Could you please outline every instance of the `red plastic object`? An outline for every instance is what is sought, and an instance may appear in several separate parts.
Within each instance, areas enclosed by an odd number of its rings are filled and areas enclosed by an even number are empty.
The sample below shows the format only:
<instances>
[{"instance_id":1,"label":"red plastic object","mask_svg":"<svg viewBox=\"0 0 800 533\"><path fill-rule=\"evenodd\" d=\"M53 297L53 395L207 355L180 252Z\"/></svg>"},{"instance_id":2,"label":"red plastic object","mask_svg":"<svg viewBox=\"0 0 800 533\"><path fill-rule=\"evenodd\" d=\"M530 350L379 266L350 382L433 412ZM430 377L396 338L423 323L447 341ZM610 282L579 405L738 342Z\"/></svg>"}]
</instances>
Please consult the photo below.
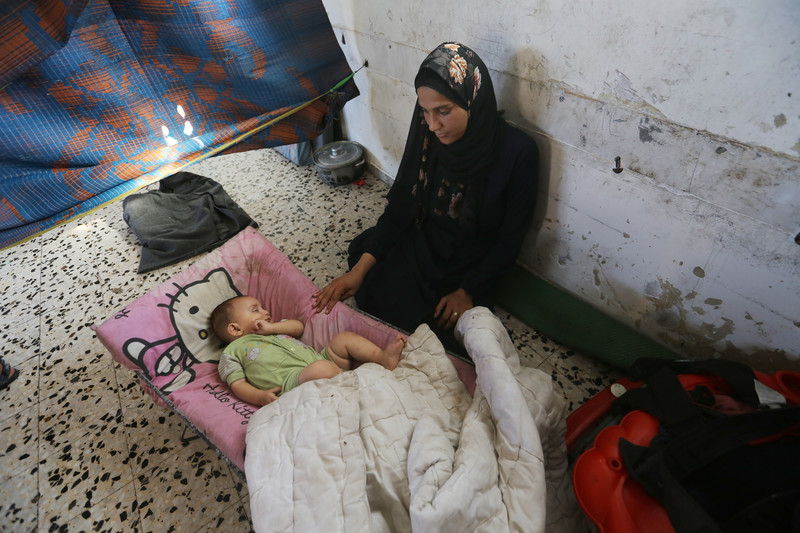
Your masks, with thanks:
<instances>
[{"instance_id":1,"label":"red plastic object","mask_svg":"<svg viewBox=\"0 0 800 533\"><path fill-rule=\"evenodd\" d=\"M622 378L593 397L567 417L566 424L567 424L566 441L567 449L571 452L576 440L605 414L610 410L612 402L617 398L612 392L614 385L622 385L625 391L642 386L642 381L632 381L626 378ZM731 394L732 389L726 380L718 376L701 374L681 374L677 376L685 391L691 390L700 385L707 387L715 394ZM800 385L800 375L798 375L798 382Z\"/></svg>"},{"instance_id":2,"label":"red plastic object","mask_svg":"<svg viewBox=\"0 0 800 533\"><path fill-rule=\"evenodd\" d=\"M601 532L618 533L669 533L674 531L664 508L634 480L630 479L621 459L619 449L619 439L623 438L637 445L647 446L658 431L659 421L643 411L632 411L622 418L619 424L606 427L597 434L593 446L578 457L573 470L573 485L579 504ZM622 391L642 386L642 382L622 378L596 395L572 413L567 419L566 445L570 452L581 435L599 421L609 410L616 397L611 390L616 386ZM769 375L756 371L756 379L782 394L790 405L800 404L800 372L782 371ZM700 374L682 374L677 376L685 390L689 391L700 385L705 386L718 395L729 395L733 392L727 381L717 376Z\"/></svg>"},{"instance_id":3,"label":"red plastic object","mask_svg":"<svg viewBox=\"0 0 800 533\"><path fill-rule=\"evenodd\" d=\"M787 404L796 405L800 404L800 372L788 371L779 371L771 375L764 374L757 371L755 373L758 380L766 385L782 394L787 400Z\"/></svg>"},{"instance_id":4,"label":"red plastic object","mask_svg":"<svg viewBox=\"0 0 800 533\"><path fill-rule=\"evenodd\" d=\"M619 450L619 439L624 438L634 444L647 446L658 431L659 421L643 411L632 411L625 416L618 425L608 426L599 432L592 448L583 453L575 463L573 471L573 485L579 504L601 532L618 533L675 533L664 508L659 502L647 494L639 483L630 478L622 462Z\"/></svg>"},{"instance_id":5,"label":"red plastic object","mask_svg":"<svg viewBox=\"0 0 800 533\"><path fill-rule=\"evenodd\" d=\"M643 383L640 381L635 382L626 378L622 378L614 382L612 386L606 388L591 398L568 416L566 422L567 427L566 436L566 441L567 449L571 452L577 439L599 419L610 410L611 404L617 397L611 392L613 386L618 384L624 386L625 390L639 387Z\"/></svg>"}]
</instances>

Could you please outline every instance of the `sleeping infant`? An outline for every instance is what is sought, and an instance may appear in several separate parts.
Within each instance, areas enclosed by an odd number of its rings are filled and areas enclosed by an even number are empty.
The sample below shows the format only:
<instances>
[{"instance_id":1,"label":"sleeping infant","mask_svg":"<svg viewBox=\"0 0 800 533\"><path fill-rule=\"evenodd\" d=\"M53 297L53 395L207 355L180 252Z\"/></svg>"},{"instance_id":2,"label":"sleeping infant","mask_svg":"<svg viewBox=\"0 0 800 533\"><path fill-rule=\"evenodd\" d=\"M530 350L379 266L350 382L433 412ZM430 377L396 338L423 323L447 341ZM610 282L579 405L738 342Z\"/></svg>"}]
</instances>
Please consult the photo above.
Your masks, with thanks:
<instances>
[{"instance_id":1,"label":"sleeping infant","mask_svg":"<svg viewBox=\"0 0 800 533\"><path fill-rule=\"evenodd\" d=\"M220 375L229 385L238 398L256 405L265 405L276 400L279 394L286 392L307 381L334 377L343 371L352 369L356 363L375 362L390 370L394 370L398 364L407 338L400 334L383 350L364 337L354 332L345 331L337 334L323 350L319 353L297 340L304 332L304 324L295 318L272 323L270 313L262 307L257 299L247 296L239 296L225 301L214 309L210 319L213 330L227 345L220 360L218 368Z\"/></svg>"}]
</instances>

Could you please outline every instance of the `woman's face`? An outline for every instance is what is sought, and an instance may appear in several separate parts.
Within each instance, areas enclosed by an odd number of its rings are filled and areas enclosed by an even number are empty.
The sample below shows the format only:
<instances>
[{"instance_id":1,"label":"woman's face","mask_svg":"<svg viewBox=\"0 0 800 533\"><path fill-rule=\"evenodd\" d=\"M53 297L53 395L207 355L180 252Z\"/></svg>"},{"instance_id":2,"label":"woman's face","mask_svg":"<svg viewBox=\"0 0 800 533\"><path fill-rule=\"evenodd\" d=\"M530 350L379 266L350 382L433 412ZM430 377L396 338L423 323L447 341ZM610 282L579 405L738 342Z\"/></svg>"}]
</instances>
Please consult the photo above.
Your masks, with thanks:
<instances>
[{"instance_id":1,"label":"woman's face","mask_svg":"<svg viewBox=\"0 0 800 533\"><path fill-rule=\"evenodd\" d=\"M433 89L424 86L417 89L418 102L423 111L425 120L431 132L435 133L440 142L446 145L451 144L462 138L467 128L469 114L466 110Z\"/></svg>"}]
</instances>

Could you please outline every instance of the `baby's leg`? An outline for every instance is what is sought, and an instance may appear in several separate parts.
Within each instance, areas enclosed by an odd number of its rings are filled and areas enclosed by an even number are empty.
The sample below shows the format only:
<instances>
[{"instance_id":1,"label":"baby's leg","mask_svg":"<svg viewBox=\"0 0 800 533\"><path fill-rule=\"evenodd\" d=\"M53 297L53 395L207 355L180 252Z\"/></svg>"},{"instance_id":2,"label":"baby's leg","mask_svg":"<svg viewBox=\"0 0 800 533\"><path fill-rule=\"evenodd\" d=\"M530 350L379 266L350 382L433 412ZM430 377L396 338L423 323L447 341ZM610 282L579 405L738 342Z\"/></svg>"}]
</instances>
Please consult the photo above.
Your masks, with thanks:
<instances>
[{"instance_id":1,"label":"baby's leg","mask_svg":"<svg viewBox=\"0 0 800 533\"><path fill-rule=\"evenodd\" d=\"M401 353L406 341L406 336L398 335L386 348L382 349L364 337L353 332L343 332L338 334L333 338L328 346L328 353L332 360L340 367L346 370L353 368L353 362L375 362L390 370L394 370L399 362Z\"/></svg>"},{"instance_id":2,"label":"baby's leg","mask_svg":"<svg viewBox=\"0 0 800 533\"><path fill-rule=\"evenodd\" d=\"M302 370L299 375L298 380L300 384L313 380L322 379L326 379L334 377L343 371L341 368L331 361L325 360L318 360L311 363Z\"/></svg>"}]
</instances>

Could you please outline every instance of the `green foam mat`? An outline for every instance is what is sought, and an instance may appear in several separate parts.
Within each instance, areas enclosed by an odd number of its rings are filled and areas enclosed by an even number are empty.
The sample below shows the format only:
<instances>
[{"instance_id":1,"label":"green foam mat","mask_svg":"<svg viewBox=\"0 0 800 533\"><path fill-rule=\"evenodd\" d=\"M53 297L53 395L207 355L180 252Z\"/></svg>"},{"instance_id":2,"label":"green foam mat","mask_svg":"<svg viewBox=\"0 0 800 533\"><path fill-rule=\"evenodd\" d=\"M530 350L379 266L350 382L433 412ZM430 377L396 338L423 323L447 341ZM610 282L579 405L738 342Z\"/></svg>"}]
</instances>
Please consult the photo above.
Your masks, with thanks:
<instances>
[{"instance_id":1,"label":"green foam mat","mask_svg":"<svg viewBox=\"0 0 800 533\"><path fill-rule=\"evenodd\" d=\"M678 359L678 355L644 335L607 315L585 302L539 278L519 265L515 265L498 285L495 303L538 332L585 355L593 357L619 368L626 369L639 357L662 357Z\"/></svg>"}]
</instances>

